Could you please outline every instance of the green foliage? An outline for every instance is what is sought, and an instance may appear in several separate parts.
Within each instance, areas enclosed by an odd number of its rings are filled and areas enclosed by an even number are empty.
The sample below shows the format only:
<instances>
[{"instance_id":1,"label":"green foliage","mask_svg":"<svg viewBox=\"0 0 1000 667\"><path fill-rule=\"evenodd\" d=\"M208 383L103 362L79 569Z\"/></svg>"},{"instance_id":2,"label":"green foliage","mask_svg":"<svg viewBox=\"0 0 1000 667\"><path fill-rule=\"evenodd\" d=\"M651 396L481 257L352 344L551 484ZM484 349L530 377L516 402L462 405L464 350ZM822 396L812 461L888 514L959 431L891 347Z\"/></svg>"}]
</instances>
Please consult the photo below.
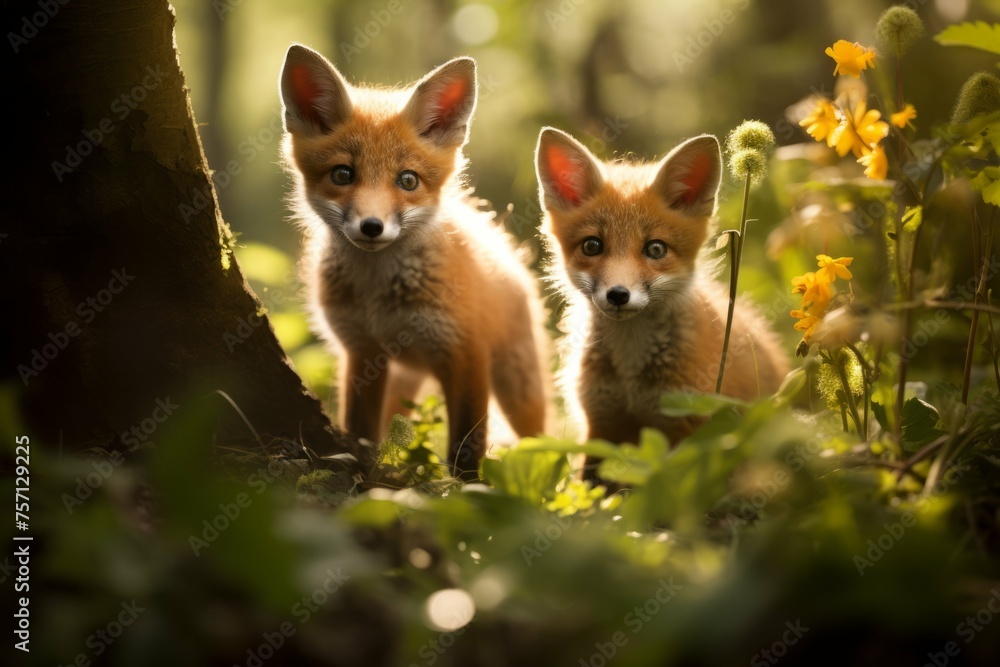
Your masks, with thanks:
<instances>
[{"instance_id":1,"label":"green foliage","mask_svg":"<svg viewBox=\"0 0 1000 667\"><path fill-rule=\"evenodd\" d=\"M933 37L936 41L943 46L965 46L993 53L1000 54L1000 24L989 24L984 21L962 23L949 26Z\"/></svg>"},{"instance_id":2,"label":"green foliage","mask_svg":"<svg viewBox=\"0 0 1000 667\"><path fill-rule=\"evenodd\" d=\"M381 461L387 465L400 470L407 484L430 482L443 479L446 475L447 466L444 462L447 451L443 403L438 396L429 396L422 403L410 405L415 414L411 420L396 414L390 423L387 436L381 447Z\"/></svg>"},{"instance_id":3,"label":"green foliage","mask_svg":"<svg viewBox=\"0 0 1000 667\"><path fill-rule=\"evenodd\" d=\"M1000 167L986 167L976 176L970 182L971 186L981 192L984 201L995 206L1000 206Z\"/></svg>"},{"instance_id":4,"label":"green foliage","mask_svg":"<svg viewBox=\"0 0 1000 667\"><path fill-rule=\"evenodd\" d=\"M903 229L905 232L912 233L918 229L922 222L923 207L919 205L918 206L906 207L905 211L902 217Z\"/></svg>"},{"instance_id":5,"label":"green foliage","mask_svg":"<svg viewBox=\"0 0 1000 667\"><path fill-rule=\"evenodd\" d=\"M859 660L876 645L896 656L916 659L952 639L957 616L985 605L998 572L959 537L969 531L991 541L996 526L966 524L964 505L972 497L995 499L1000 488L1000 467L973 463L1000 454L992 423L976 428L964 452L939 463L941 485L924 498L918 488L894 485L891 471L855 465L852 445L828 425L775 399L742 406L691 395L688 415L709 419L695 434L672 449L658 432L645 430L638 445L617 447L598 441L581 444L550 438L528 438L482 466L489 487L482 484L358 491L338 508L315 503L337 486L335 471L291 472L295 466L260 457L227 460L223 477L204 465L192 466L192 449L204 443L207 417L193 414L162 439L156 452L160 529L139 539L126 512L103 489L70 519L60 506L39 507L38 522L54 542L37 576L65 583L37 597L38 609L77 610L60 623L63 639L38 649L53 662L67 663L93 630L90 614L113 617L117 599L135 597L146 610L127 649L135 662L165 659L196 661L202 646L215 644L219 614L246 614L244 623L232 629L230 663L239 662L285 621L296 630L280 650L283 662L303 662L318 638L349 642L357 664L379 664L389 652L397 664L420 663L435 644L438 665L479 664L474 656L487 645L499 664L570 664L589 657L597 643L623 632L615 664L737 664L781 638L786 621L803 623L808 640L787 649L799 661L818 663L833 644L842 660ZM452 635L433 629L432 595L443 589L459 589L473 601L475 619ZM632 486L615 494L572 478L570 460L581 452L608 457L600 472ZM243 493L253 500L194 557L188 540ZM79 474L42 455L35 463L41 487L53 500ZM932 404L914 399L907 409L905 431L926 438L937 422ZM977 392L975 412L1000 416L996 392ZM302 605L332 577L340 581L307 616ZM984 633L968 656L987 655L998 648L997 636ZM408 436L427 447L426 412L417 418ZM187 643L154 639L182 623ZM49 636L55 618L40 612L36 631ZM518 633L518 642L497 642L501 628ZM678 415L684 405L674 396L666 401ZM960 586L972 596L961 601L951 593ZM867 629L863 638L849 631L860 623ZM927 475L928 460L916 467Z\"/></svg>"},{"instance_id":6,"label":"green foliage","mask_svg":"<svg viewBox=\"0 0 1000 667\"><path fill-rule=\"evenodd\" d=\"M733 406L746 406L745 402L735 398L719 394L704 394L689 392L668 392L661 397L661 409L664 415L673 417L696 416L708 416L717 412L723 408Z\"/></svg>"},{"instance_id":7,"label":"green foliage","mask_svg":"<svg viewBox=\"0 0 1000 667\"><path fill-rule=\"evenodd\" d=\"M546 451L538 449L512 448L500 454L498 459L487 458L482 461L482 472L484 480L497 490L513 497L521 498L533 505L539 505L555 497L557 486L569 476L569 464L566 456L556 451Z\"/></svg>"},{"instance_id":8,"label":"green foliage","mask_svg":"<svg viewBox=\"0 0 1000 667\"><path fill-rule=\"evenodd\" d=\"M902 412L902 447L907 451L915 451L921 447L930 443L946 433L938 428L940 421L940 415L934 406L921 399L914 397L905 402Z\"/></svg>"}]
</instances>

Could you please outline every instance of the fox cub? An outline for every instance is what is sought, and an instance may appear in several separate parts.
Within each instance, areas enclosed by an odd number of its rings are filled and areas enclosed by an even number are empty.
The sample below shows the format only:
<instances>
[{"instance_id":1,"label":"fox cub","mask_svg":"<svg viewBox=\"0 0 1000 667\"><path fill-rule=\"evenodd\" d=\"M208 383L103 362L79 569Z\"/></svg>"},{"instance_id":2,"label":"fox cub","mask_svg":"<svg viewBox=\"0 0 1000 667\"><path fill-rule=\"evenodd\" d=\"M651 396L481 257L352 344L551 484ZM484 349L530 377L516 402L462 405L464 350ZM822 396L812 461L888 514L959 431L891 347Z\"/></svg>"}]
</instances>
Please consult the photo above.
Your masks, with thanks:
<instances>
[{"instance_id":1,"label":"fox cub","mask_svg":"<svg viewBox=\"0 0 1000 667\"><path fill-rule=\"evenodd\" d=\"M698 265L715 210L721 175L721 153L716 137L703 135L679 145L659 163L601 162L571 136L549 127L541 131L535 157L544 216L543 231L555 261L554 269L570 302L564 326L568 331L567 389L577 394L591 438L636 443L641 427L659 428L675 443L699 425L695 420L666 418L659 409L661 394L673 390L714 391L723 342L728 296ZM788 365L771 332L748 304L737 304L729 358L722 391L729 396L750 399L776 391Z\"/></svg>"},{"instance_id":2,"label":"fox cub","mask_svg":"<svg viewBox=\"0 0 1000 667\"><path fill-rule=\"evenodd\" d=\"M287 52L280 83L285 112L285 155L295 182L295 204L305 233L307 249L304 265L317 324L323 335L340 342L346 356L341 384L341 421L348 432L379 442L389 417L413 397L428 374L438 379L445 397L449 429L449 459L455 474L473 479L486 448L488 403L492 392L514 430L523 437L543 432L547 401L540 302L534 280L519 260L509 238L466 191L460 178L466 162L462 151L476 103L476 65L470 57L450 60L407 89L351 86L321 54L296 44Z\"/></svg>"}]
</instances>

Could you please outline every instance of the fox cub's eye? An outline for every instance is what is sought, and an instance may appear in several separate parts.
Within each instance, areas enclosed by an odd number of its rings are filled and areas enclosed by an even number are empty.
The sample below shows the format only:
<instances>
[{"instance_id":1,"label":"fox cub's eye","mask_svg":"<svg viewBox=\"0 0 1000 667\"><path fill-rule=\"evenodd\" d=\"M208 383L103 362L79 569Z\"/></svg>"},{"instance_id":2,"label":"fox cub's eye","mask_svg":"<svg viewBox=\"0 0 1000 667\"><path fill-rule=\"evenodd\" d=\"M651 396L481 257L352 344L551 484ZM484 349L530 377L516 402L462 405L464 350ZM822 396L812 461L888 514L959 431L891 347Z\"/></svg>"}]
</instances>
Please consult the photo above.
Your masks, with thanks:
<instances>
[{"instance_id":1,"label":"fox cub's eye","mask_svg":"<svg viewBox=\"0 0 1000 667\"><path fill-rule=\"evenodd\" d=\"M644 248L644 254L651 259L661 259L667 254L667 248L666 244L658 240L654 240L647 243Z\"/></svg>"},{"instance_id":2,"label":"fox cub's eye","mask_svg":"<svg viewBox=\"0 0 1000 667\"><path fill-rule=\"evenodd\" d=\"M410 170L405 170L399 174L397 183L403 190L412 191L416 189L419 183L418 177L416 173Z\"/></svg>"},{"instance_id":3,"label":"fox cub's eye","mask_svg":"<svg viewBox=\"0 0 1000 667\"><path fill-rule=\"evenodd\" d=\"M583 241L581 249L585 256L594 256L600 254L603 249L603 244L601 240L595 237L588 237Z\"/></svg>"},{"instance_id":4,"label":"fox cub's eye","mask_svg":"<svg viewBox=\"0 0 1000 667\"><path fill-rule=\"evenodd\" d=\"M331 180L336 185L343 186L352 183L355 179L355 175L354 171L351 167L344 165L337 165L331 172Z\"/></svg>"}]
</instances>

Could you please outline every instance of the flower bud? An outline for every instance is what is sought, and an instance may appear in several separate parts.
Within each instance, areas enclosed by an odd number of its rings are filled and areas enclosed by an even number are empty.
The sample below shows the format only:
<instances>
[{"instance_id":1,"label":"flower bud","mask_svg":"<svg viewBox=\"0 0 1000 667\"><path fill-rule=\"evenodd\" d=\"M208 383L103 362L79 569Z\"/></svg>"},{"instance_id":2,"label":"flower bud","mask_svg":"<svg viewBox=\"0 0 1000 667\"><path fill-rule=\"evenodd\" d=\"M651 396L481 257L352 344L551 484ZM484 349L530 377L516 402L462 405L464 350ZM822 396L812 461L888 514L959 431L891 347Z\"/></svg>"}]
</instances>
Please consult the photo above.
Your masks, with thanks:
<instances>
[{"instance_id":1,"label":"flower bud","mask_svg":"<svg viewBox=\"0 0 1000 667\"><path fill-rule=\"evenodd\" d=\"M740 151L751 150L759 152L766 158L770 157L775 148L776 141L773 133L768 125L760 121L749 120L742 123L729 133L726 143L726 149L729 154L734 155Z\"/></svg>"},{"instance_id":2,"label":"flower bud","mask_svg":"<svg viewBox=\"0 0 1000 667\"><path fill-rule=\"evenodd\" d=\"M1000 112L1000 79L988 72L979 72L968 79L962 87L951 120L952 125L964 125L978 116Z\"/></svg>"},{"instance_id":3,"label":"flower bud","mask_svg":"<svg viewBox=\"0 0 1000 667\"><path fill-rule=\"evenodd\" d=\"M729 168L734 178L742 181L749 178L751 185L758 185L766 175L768 158L760 151L752 149L745 149L732 154L729 160Z\"/></svg>"},{"instance_id":4,"label":"flower bud","mask_svg":"<svg viewBox=\"0 0 1000 667\"><path fill-rule=\"evenodd\" d=\"M876 24L875 33L879 44L885 49L895 54L898 58L903 56L910 48L925 32L923 21L914 10L904 6L892 6L883 13Z\"/></svg>"}]
</instances>

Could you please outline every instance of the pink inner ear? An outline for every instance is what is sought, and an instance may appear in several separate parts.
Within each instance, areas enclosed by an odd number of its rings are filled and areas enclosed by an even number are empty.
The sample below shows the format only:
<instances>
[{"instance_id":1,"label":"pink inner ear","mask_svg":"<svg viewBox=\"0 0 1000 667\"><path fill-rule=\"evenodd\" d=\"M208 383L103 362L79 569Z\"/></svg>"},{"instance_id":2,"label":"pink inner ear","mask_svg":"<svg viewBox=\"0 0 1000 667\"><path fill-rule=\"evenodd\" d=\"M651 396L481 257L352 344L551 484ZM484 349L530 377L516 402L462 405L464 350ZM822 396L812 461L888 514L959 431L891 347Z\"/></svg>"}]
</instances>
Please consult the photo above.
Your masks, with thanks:
<instances>
[{"instance_id":1,"label":"pink inner ear","mask_svg":"<svg viewBox=\"0 0 1000 667\"><path fill-rule=\"evenodd\" d=\"M699 155L694 158L687 174L681 181L687 188L684 192L679 195L679 199L685 204L689 204L702 195L702 191L710 173L712 164L708 155Z\"/></svg>"},{"instance_id":2,"label":"pink inner ear","mask_svg":"<svg viewBox=\"0 0 1000 667\"><path fill-rule=\"evenodd\" d=\"M448 125L452 122L453 118L467 95L467 82L462 79L458 79L445 85L437 97L435 104L440 124Z\"/></svg>"},{"instance_id":3,"label":"pink inner ear","mask_svg":"<svg viewBox=\"0 0 1000 667\"><path fill-rule=\"evenodd\" d=\"M581 166L570 158L563 150L556 146L548 146L545 157L548 174L557 191L559 197L575 206L581 202L581 195L577 187L582 179Z\"/></svg>"},{"instance_id":4,"label":"pink inner ear","mask_svg":"<svg viewBox=\"0 0 1000 667\"><path fill-rule=\"evenodd\" d=\"M320 91L308 66L304 65L295 65L291 71L291 83L296 103L300 111L308 116L310 120L319 120L315 107L313 103Z\"/></svg>"}]
</instances>

